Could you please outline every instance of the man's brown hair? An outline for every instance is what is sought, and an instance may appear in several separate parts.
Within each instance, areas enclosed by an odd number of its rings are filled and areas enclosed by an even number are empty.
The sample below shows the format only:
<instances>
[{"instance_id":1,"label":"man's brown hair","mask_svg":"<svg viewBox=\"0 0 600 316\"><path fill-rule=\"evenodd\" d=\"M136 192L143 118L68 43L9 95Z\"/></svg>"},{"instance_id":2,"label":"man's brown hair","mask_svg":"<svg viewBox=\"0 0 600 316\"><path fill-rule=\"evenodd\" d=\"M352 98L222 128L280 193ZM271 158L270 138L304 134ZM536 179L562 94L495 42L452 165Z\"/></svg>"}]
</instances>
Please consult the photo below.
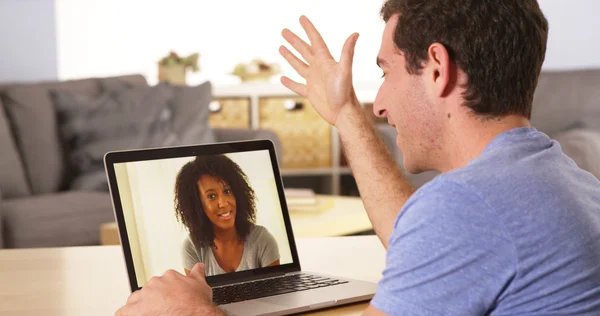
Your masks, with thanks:
<instances>
[{"instance_id":1,"label":"man's brown hair","mask_svg":"<svg viewBox=\"0 0 600 316\"><path fill-rule=\"evenodd\" d=\"M387 0L381 10L382 19L386 22L395 14L400 15L394 36L395 44L405 57L407 70L410 74L419 74L427 55L428 47L434 43L440 43L445 46L452 61L466 73L468 80L465 95L465 105L478 115L486 117L498 117L515 114L530 118L533 98L539 75L545 56L548 31L548 23L536 0Z\"/></svg>"}]
</instances>

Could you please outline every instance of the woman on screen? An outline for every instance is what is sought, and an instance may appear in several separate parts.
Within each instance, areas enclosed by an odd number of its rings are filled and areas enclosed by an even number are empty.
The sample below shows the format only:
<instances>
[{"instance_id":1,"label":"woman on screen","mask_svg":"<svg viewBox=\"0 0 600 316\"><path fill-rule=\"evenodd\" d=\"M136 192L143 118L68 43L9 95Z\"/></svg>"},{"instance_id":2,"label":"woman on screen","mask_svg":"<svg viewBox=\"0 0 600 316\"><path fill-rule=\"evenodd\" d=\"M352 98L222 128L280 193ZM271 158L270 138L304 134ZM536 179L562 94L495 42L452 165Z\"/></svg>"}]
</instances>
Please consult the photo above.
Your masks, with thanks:
<instances>
[{"instance_id":1,"label":"woman on screen","mask_svg":"<svg viewBox=\"0 0 600 316\"><path fill-rule=\"evenodd\" d=\"M183 243L183 257L184 269L187 275L198 261L205 264L207 276L271 266L280 265L280 255L276 240L266 228L255 224L256 212L255 193L248 183L246 175L237 164L224 155L209 155L197 157L183 166L177 176L175 187L175 207L177 219L188 229L189 237Z\"/></svg>"}]
</instances>

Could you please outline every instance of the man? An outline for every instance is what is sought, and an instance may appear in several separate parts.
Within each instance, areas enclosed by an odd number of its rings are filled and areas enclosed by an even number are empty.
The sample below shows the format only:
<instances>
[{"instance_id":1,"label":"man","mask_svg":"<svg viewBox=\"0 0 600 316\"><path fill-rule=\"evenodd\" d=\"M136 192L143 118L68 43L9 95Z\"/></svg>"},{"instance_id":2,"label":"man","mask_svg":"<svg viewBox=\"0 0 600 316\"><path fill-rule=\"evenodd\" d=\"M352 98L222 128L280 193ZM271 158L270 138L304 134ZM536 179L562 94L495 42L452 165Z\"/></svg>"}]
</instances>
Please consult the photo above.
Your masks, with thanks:
<instances>
[{"instance_id":1,"label":"man","mask_svg":"<svg viewBox=\"0 0 600 316\"><path fill-rule=\"evenodd\" d=\"M388 154L362 110L352 87L352 58L358 34L352 34L345 43L339 63L334 60L319 33L306 17L299 19L310 40L310 45L288 30L281 34L301 54L302 60L282 46L279 52L307 82L303 85L283 76L282 83L291 90L308 99L325 120L338 129L371 222L387 251L386 267L376 295L364 315L600 315L600 182L563 154L558 144L530 126L529 121L534 91L545 54L548 24L535 0L480 1L476 0L388 0L381 10L386 24L377 61L385 77L374 104L375 114L388 120L398 131L397 144L403 153L405 170L414 173L435 169L443 173L415 192ZM206 286L201 266L196 266L190 280L173 271L153 280L141 291L132 295L122 314L150 315L158 314L197 315L220 311L210 306L210 289Z\"/></svg>"}]
</instances>

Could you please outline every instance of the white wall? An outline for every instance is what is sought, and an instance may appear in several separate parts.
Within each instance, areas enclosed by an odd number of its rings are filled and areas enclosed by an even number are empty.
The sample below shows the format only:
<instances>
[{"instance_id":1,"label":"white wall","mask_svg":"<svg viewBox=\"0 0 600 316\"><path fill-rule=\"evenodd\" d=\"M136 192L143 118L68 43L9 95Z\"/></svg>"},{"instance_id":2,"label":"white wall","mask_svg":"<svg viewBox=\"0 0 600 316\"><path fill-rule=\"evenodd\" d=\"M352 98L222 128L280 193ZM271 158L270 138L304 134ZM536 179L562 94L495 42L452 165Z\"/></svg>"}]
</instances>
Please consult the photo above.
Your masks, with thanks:
<instances>
[{"instance_id":1,"label":"white wall","mask_svg":"<svg viewBox=\"0 0 600 316\"><path fill-rule=\"evenodd\" d=\"M284 41L280 36L280 29L288 27L303 34L296 19L303 13L313 20L334 52L334 56L338 56L344 41L348 35L355 31L361 33L355 56L355 77L357 81L377 81L381 74L374 62L379 46L384 25L378 14L382 0L259 0L199 1L181 0L106 0L102 1L56 0L57 19L59 75L61 79L141 73L152 83L156 82L156 61L173 49L183 54L199 51L202 73L190 75L189 83L194 84L209 79L216 83L238 83L237 78L227 74L237 62L249 60L259 56L270 62L279 62L283 67L283 73L290 75L293 71L278 54L277 49ZM551 26L545 69L558 69L600 67L600 59L594 53L600 49L599 20L595 17L600 8L600 0L539 0Z\"/></svg>"},{"instance_id":2,"label":"white wall","mask_svg":"<svg viewBox=\"0 0 600 316\"><path fill-rule=\"evenodd\" d=\"M58 78L56 42L55 33L55 5L54 0L0 0L0 82L54 80Z\"/></svg>"},{"instance_id":3,"label":"white wall","mask_svg":"<svg viewBox=\"0 0 600 316\"><path fill-rule=\"evenodd\" d=\"M569 69L596 68L600 67L600 57L597 55L600 50L600 21L597 17L598 12L600 12L600 1L594 0L538 0L543 12L546 16L549 22L549 37L546 57L544 65L544 69Z\"/></svg>"},{"instance_id":4,"label":"white wall","mask_svg":"<svg viewBox=\"0 0 600 316\"><path fill-rule=\"evenodd\" d=\"M298 18L302 13L308 15L322 32L337 57L346 37L356 30L362 34L354 57L359 61L358 74L366 78L379 78L379 71L375 64L383 24L377 14L382 1L314 0L299 1L283 0L240 0L220 1L158 0L154 1L134 0L107 0L101 1L57 0L57 17L60 75L64 79L141 72L152 82L156 81L156 61L173 49L184 55L196 51L200 52L201 74L190 77L190 83L200 82L208 78L217 83L231 83L238 82L236 77L227 75L238 62L248 61L255 57L263 58L270 62L277 61L283 67L285 61L279 56L278 47L285 42L280 35L281 29L287 27L300 33ZM291 68L284 67L283 72L291 74Z\"/></svg>"}]
</instances>

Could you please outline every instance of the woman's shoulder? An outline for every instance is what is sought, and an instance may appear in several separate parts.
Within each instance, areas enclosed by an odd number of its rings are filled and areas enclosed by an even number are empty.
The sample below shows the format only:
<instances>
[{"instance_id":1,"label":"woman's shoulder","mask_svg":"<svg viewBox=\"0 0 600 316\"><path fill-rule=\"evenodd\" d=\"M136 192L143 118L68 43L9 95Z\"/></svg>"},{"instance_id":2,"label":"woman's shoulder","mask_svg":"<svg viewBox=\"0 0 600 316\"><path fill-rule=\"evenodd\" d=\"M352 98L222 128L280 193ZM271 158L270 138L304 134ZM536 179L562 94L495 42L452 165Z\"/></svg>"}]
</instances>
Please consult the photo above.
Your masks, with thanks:
<instances>
[{"instance_id":1,"label":"woman's shoulder","mask_svg":"<svg viewBox=\"0 0 600 316\"><path fill-rule=\"evenodd\" d=\"M250 235L258 235L262 234L269 233L266 227L259 225L255 224L250 230Z\"/></svg>"},{"instance_id":2,"label":"woman's shoulder","mask_svg":"<svg viewBox=\"0 0 600 316\"><path fill-rule=\"evenodd\" d=\"M194 254L198 256L198 257L202 257L203 255L204 249L201 247L196 247L191 238L189 235L184 239L182 247L184 251L191 255Z\"/></svg>"},{"instance_id":3,"label":"woman's shoulder","mask_svg":"<svg viewBox=\"0 0 600 316\"><path fill-rule=\"evenodd\" d=\"M254 225L251 229L248 240L252 242L261 240L274 238L272 234L270 233L266 227L259 225Z\"/></svg>"}]
</instances>

